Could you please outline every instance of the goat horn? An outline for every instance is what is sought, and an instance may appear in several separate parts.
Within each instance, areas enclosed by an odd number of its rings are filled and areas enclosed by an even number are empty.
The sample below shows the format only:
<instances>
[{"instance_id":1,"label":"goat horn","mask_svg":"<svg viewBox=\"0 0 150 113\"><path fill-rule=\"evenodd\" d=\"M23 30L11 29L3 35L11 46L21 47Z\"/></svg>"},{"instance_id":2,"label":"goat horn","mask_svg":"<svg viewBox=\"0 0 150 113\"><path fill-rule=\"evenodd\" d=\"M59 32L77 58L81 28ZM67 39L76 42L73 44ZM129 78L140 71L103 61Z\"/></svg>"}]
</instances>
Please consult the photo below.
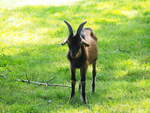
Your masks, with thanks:
<instances>
[{"instance_id":1,"label":"goat horn","mask_svg":"<svg viewBox=\"0 0 150 113\"><path fill-rule=\"evenodd\" d=\"M87 22L86 20L85 22L81 23L79 27L78 26L77 35L80 35L81 31L82 31L83 27Z\"/></svg>"},{"instance_id":2,"label":"goat horn","mask_svg":"<svg viewBox=\"0 0 150 113\"><path fill-rule=\"evenodd\" d=\"M73 34L73 30L71 25L65 20L64 21L68 27L69 32L69 36L72 36Z\"/></svg>"}]
</instances>

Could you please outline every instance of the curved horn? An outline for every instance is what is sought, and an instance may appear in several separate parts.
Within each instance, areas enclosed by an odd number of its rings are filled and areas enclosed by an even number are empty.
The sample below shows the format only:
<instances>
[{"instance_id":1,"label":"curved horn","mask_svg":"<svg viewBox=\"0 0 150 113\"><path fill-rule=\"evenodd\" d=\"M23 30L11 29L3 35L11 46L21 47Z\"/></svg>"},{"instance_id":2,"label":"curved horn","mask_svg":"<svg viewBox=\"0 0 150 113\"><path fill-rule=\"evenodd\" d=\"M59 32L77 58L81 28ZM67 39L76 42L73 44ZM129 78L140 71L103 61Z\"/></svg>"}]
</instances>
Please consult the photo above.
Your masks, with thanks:
<instances>
[{"instance_id":1,"label":"curved horn","mask_svg":"<svg viewBox=\"0 0 150 113\"><path fill-rule=\"evenodd\" d=\"M68 27L69 32L69 36L72 36L73 35L73 31L72 27L68 22L64 20L64 21Z\"/></svg>"},{"instance_id":2,"label":"curved horn","mask_svg":"<svg viewBox=\"0 0 150 113\"><path fill-rule=\"evenodd\" d=\"M81 32L83 27L87 22L86 20L85 22L81 23L79 27L78 28L77 33L79 36Z\"/></svg>"}]
</instances>

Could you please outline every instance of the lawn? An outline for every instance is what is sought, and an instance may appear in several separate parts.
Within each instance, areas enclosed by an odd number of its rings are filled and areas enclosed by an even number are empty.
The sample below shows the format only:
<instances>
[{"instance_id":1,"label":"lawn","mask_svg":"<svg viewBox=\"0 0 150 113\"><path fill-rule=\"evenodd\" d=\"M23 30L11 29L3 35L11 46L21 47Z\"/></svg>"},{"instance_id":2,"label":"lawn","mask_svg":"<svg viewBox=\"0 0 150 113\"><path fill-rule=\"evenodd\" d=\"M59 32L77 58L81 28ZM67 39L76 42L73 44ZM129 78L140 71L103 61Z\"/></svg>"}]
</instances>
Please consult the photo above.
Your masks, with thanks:
<instances>
[{"instance_id":1,"label":"lawn","mask_svg":"<svg viewBox=\"0 0 150 113\"><path fill-rule=\"evenodd\" d=\"M13 5L16 0L8 0L8 3L3 0L0 3L0 112L3 113L76 113L150 113L150 7L149 9L150 4L149 0L94 0L83 0L75 2L69 5L62 4L57 6L52 5L27 5L18 7ZM96 91L93 95L91 92L91 67L89 67L87 75L87 82L86 91L88 99L88 104L84 105L80 100L80 96L78 90L76 92L76 96L73 103L68 102L70 94L70 88L38 86L32 84L28 84L16 81L16 79L26 79L26 75L30 80L42 82L48 82L51 78L56 77L49 83L70 85L70 78L69 63L66 58L67 50L68 50L67 46L62 46L58 45L68 36L68 31L67 27L62 20L68 20L72 25L74 29L77 29L80 23L86 20L87 22L86 27L91 27L98 38L98 50L99 52L97 64L97 70ZM77 80L76 90L78 87L80 77L78 71Z\"/></svg>"}]
</instances>

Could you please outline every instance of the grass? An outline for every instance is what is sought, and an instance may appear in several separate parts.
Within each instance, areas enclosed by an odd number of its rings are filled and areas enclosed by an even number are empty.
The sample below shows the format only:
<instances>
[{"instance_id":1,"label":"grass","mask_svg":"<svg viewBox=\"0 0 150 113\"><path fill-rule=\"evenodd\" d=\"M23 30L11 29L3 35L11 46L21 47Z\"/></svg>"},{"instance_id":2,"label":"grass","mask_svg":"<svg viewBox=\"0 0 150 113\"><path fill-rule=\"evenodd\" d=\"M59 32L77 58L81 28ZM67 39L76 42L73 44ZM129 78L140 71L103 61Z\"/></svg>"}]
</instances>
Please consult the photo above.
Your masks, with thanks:
<instances>
[{"instance_id":1,"label":"grass","mask_svg":"<svg viewBox=\"0 0 150 113\"><path fill-rule=\"evenodd\" d=\"M0 85L0 112L5 113L62 113L79 112L86 113L90 112L101 113L150 113L150 31L150 11L149 7L150 3L148 0L137 0L133 2L132 0L96 0L94 3L92 0L86 1L82 0L70 6L27 6L8 8L0 8ZM89 22L85 25L88 27L92 27L97 35L98 39L99 58L97 64L97 70L96 93L92 95L90 86L91 82L91 68L89 68L87 75L87 85L86 89L88 100L88 105L83 105L80 100L78 90L73 104L67 102L70 95L70 89L57 87L45 87L22 83L16 81L17 78L22 79L26 79L26 74L31 80L45 82L55 75L56 78L50 83L70 84L69 63L66 58L67 46L59 46L58 44L64 40L67 36L68 30L66 26L63 22L63 20L67 20L72 23L75 30L80 23L86 20ZM79 84L80 77L78 72L77 80Z\"/></svg>"}]
</instances>

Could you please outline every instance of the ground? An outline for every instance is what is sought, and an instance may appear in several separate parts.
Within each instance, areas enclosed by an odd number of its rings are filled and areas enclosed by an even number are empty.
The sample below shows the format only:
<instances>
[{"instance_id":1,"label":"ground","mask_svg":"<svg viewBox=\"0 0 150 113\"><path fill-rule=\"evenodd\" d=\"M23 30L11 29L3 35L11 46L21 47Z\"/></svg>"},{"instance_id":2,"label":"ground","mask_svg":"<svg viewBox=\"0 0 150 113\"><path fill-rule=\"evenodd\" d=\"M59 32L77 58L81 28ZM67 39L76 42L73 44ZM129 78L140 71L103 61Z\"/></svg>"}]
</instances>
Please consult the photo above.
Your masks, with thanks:
<instances>
[{"instance_id":1,"label":"ground","mask_svg":"<svg viewBox=\"0 0 150 113\"><path fill-rule=\"evenodd\" d=\"M147 0L97 0L87 0L75 1L70 4L67 2L58 5L54 4L36 4L14 5L18 0L10 0L6 1L2 0L0 3L1 8L0 9L0 112L5 113L65 113L75 112L88 113L94 112L97 113L150 113L150 31L150 8L149 10L150 2ZM80 78L79 71L77 76L76 95L74 102L68 103L70 92L70 88L40 86L18 82L15 79L26 79L26 75L30 80L42 82L49 82L47 81L54 77L56 78L49 83L54 83L70 85L69 63L66 58L67 50L68 50L67 46L62 46L58 45L68 36L68 30L63 20L70 21L75 31L81 22L87 21L86 27L91 27L98 38L98 52L99 52L97 64L97 70L96 91L93 95L91 92L91 67L89 67L87 75L87 84L86 89L88 101L88 105L84 105L80 100L79 92L77 90Z\"/></svg>"}]
</instances>

